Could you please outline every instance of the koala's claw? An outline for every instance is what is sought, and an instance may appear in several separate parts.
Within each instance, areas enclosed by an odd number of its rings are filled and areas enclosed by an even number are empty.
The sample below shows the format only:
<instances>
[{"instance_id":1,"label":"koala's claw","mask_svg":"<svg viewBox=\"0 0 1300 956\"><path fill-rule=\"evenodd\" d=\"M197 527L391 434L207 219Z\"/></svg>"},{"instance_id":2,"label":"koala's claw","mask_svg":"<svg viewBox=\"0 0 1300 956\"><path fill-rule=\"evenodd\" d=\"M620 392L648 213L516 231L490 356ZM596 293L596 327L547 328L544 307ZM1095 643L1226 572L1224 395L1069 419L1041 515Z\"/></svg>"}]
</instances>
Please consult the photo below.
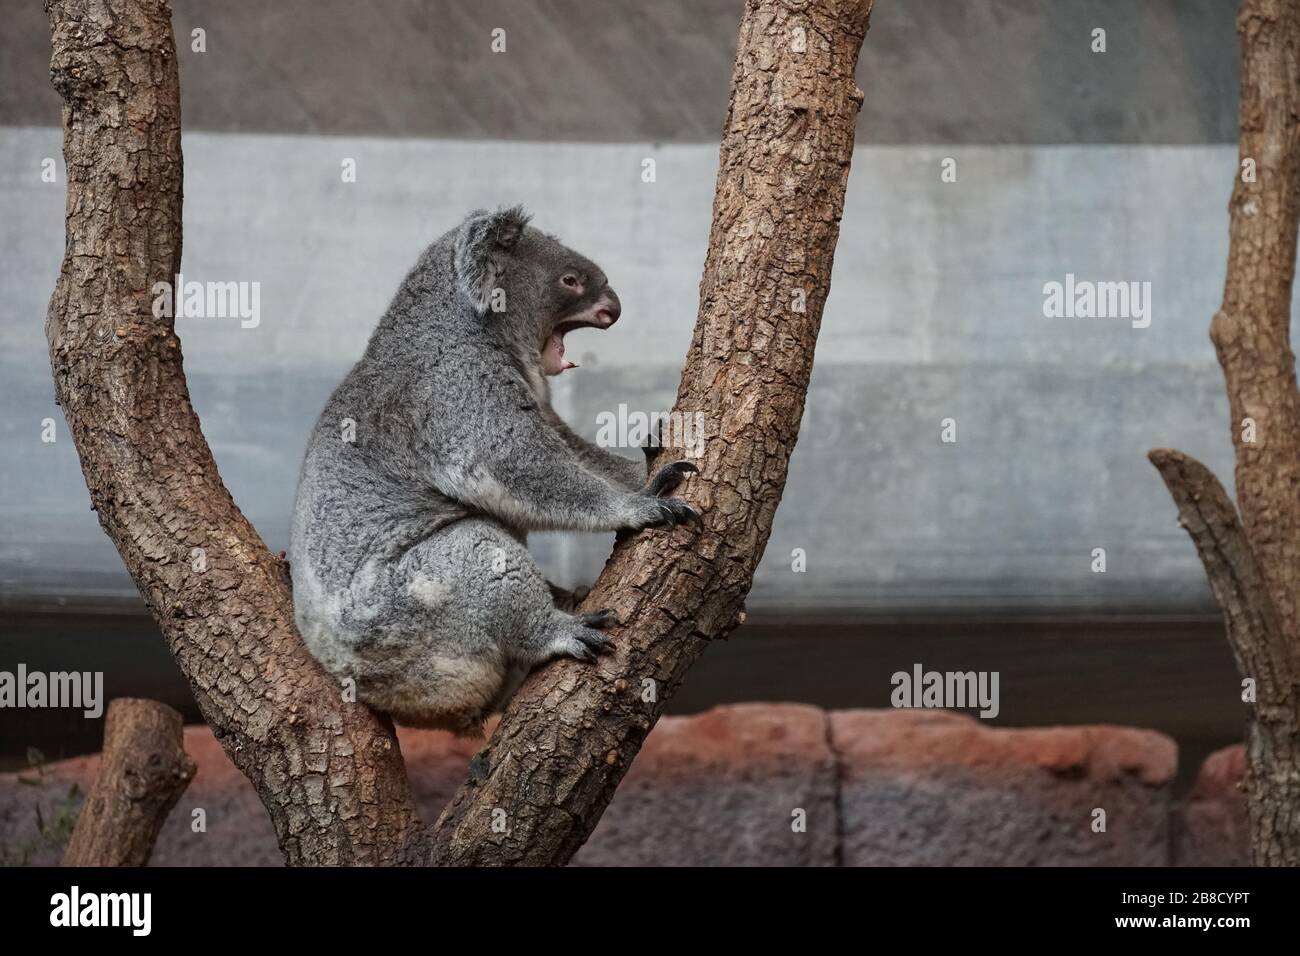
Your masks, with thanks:
<instances>
[{"instance_id":1,"label":"koala's claw","mask_svg":"<svg viewBox=\"0 0 1300 956\"><path fill-rule=\"evenodd\" d=\"M594 660L595 656L612 651L613 645L611 638L600 630L590 627L583 627L578 630L576 635L582 646L589 656L579 657L584 660Z\"/></svg>"},{"instance_id":2,"label":"koala's claw","mask_svg":"<svg viewBox=\"0 0 1300 956\"><path fill-rule=\"evenodd\" d=\"M601 630L622 623L617 612L609 608L604 608L595 611L587 612L578 616L578 620L587 627Z\"/></svg>"},{"instance_id":3,"label":"koala's claw","mask_svg":"<svg viewBox=\"0 0 1300 956\"><path fill-rule=\"evenodd\" d=\"M575 639L571 643L564 651L564 655L585 663L593 663L597 658L597 654L584 643Z\"/></svg>"},{"instance_id":4,"label":"koala's claw","mask_svg":"<svg viewBox=\"0 0 1300 956\"><path fill-rule=\"evenodd\" d=\"M647 494L657 497L671 493L685 480L688 475L700 472L698 467L690 461L678 460L662 466L648 482L646 490Z\"/></svg>"},{"instance_id":5,"label":"koala's claw","mask_svg":"<svg viewBox=\"0 0 1300 956\"><path fill-rule=\"evenodd\" d=\"M663 447L663 426L664 420L661 416L656 423L653 435L648 435L642 445L642 450L646 460L647 471Z\"/></svg>"},{"instance_id":6,"label":"koala's claw","mask_svg":"<svg viewBox=\"0 0 1300 956\"><path fill-rule=\"evenodd\" d=\"M658 519L646 525L646 527L663 528L669 528L690 522L694 522L701 531L703 526L701 514L681 498L663 498L658 500Z\"/></svg>"}]
</instances>

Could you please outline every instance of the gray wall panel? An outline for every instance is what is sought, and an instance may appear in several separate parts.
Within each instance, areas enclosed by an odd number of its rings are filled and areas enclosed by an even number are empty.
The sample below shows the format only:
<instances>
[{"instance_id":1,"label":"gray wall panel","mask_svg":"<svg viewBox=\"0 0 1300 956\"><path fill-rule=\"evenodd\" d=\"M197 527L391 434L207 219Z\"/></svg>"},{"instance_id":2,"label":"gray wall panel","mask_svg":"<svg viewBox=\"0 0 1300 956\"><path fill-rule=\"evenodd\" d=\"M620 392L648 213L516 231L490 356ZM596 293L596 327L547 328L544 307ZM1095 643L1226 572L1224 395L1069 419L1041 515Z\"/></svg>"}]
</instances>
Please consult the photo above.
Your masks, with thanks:
<instances>
[{"instance_id":1,"label":"gray wall panel","mask_svg":"<svg viewBox=\"0 0 1300 956\"><path fill-rule=\"evenodd\" d=\"M1226 250L1226 203L1236 156L1230 147L965 147L859 147L803 434L754 599L796 605L1196 603L1207 598L1201 570L1144 451L1157 443L1184 447L1231 480L1226 404L1206 331L1220 294ZM475 205L526 200L542 224L603 263L625 302L624 318L611 333L579 332L570 345L584 367L557 381L557 404L582 432L595 435L597 413L618 408L651 411L669 406L694 319L716 161L716 147L445 142L189 133L186 148L185 271L187 278L262 282L262 316L255 330L228 319L180 321L194 400L229 486L273 548L283 547L292 487L307 428L423 244ZM0 129L0 350L0 594L130 594L131 584L97 525L52 394L41 326L62 250L63 185L39 182L40 158L59 153L56 129ZM1090 279L1150 281L1155 302L1151 328L1135 330L1126 320L1044 319L1042 285L1071 273ZM555 576L574 582L592 576L609 550L606 536L539 536L536 547ZM939 159L958 157L958 183L939 183ZM1092 547L1108 548L1108 574L1087 571ZM958 444L939 443L939 420L958 419ZM338 182L343 156L358 159L359 183ZM40 421L58 418L60 442L40 443ZM658 158L658 182L639 182L640 159ZM808 549L808 574L788 570L793 547Z\"/></svg>"}]
</instances>

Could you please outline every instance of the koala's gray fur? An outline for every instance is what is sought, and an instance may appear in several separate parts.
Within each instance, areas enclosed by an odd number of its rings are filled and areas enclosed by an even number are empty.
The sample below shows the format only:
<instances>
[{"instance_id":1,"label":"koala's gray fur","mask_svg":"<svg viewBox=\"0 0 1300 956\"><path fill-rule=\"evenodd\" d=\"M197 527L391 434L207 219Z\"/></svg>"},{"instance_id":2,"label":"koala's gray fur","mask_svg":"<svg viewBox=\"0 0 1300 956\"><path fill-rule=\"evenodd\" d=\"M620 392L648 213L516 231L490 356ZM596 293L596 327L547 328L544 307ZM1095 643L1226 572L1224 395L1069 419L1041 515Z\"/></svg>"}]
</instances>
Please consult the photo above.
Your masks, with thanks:
<instances>
[{"instance_id":1,"label":"koala's gray fur","mask_svg":"<svg viewBox=\"0 0 1300 956\"><path fill-rule=\"evenodd\" d=\"M289 549L298 627L311 652L335 676L355 679L358 698L402 723L480 735L484 716L502 707L532 667L557 655L590 660L609 643L600 629L615 621L608 610L577 616L557 608L550 587L524 546L528 530L614 530L669 526L700 517L688 504L668 495L694 466L674 461L647 482L644 466L591 445L572 432L551 408L546 376L563 357L563 332L583 325L607 328L619 317L620 305L599 267L531 226L519 208L473 214L426 249L401 286L359 361L332 395L311 435L298 487ZM346 420L355 422L355 440L344 441Z\"/></svg>"}]
</instances>

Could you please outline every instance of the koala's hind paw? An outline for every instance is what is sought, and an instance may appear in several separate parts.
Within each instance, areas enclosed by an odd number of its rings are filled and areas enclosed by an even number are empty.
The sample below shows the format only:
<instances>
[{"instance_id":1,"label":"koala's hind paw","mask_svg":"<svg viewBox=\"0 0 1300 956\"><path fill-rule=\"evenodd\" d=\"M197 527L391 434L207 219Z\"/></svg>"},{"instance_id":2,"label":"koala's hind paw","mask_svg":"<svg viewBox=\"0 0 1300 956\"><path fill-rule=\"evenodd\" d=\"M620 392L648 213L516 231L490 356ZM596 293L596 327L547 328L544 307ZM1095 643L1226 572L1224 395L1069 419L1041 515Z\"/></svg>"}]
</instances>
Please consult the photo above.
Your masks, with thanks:
<instances>
[{"instance_id":1,"label":"koala's hind paw","mask_svg":"<svg viewBox=\"0 0 1300 956\"><path fill-rule=\"evenodd\" d=\"M618 623L618 616L611 609L601 609L578 615L555 612L541 647L541 654L536 658L537 662L560 657L568 657L587 662L595 661L598 655L613 651L613 644L609 636L600 629Z\"/></svg>"},{"instance_id":2,"label":"koala's hind paw","mask_svg":"<svg viewBox=\"0 0 1300 956\"><path fill-rule=\"evenodd\" d=\"M594 654L600 654L612 652L613 647L612 639L602 631L591 627L584 627L579 630L576 635L581 643Z\"/></svg>"},{"instance_id":3,"label":"koala's hind paw","mask_svg":"<svg viewBox=\"0 0 1300 956\"><path fill-rule=\"evenodd\" d=\"M646 487L646 493L653 496L658 497L669 494L678 488L688 475L698 473L698 467L688 460L677 460L661 467L649 481Z\"/></svg>"},{"instance_id":4,"label":"koala's hind paw","mask_svg":"<svg viewBox=\"0 0 1300 956\"><path fill-rule=\"evenodd\" d=\"M595 611L587 612L578 616L578 620L587 627L601 630L621 623L619 616L613 609L604 608Z\"/></svg>"},{"instance_id":5,"label":"koala's hind paw","mask_svg":"<svg viewBox=\"0 0 1300 956\"><path fill-rule=\"evenodd\" d=\"M568 631L554 642L552 649L555 654L574 658L586 662L594 662L598 655L610 652L614 648L611 639L603 632L590 627L578 625Z\"/></svg>"}]
</instances>

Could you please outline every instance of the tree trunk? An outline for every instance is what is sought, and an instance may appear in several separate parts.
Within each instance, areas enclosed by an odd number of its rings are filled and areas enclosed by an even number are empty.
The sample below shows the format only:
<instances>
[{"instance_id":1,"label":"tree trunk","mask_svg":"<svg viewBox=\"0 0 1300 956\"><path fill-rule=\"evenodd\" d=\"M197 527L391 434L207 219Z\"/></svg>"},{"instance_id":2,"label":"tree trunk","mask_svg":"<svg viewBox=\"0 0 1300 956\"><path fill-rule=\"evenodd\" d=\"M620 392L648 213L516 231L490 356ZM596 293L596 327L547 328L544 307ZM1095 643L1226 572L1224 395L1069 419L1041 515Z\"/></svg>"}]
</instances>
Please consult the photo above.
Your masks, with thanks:
<instances>
[{"instance_id":1,"label":"tree trunk","mask_svg":"<svg viewBox=\"0 0 1300 956\"><path fill-rule=\"evenodd\" d=\"M1246 785L1253 860L1257 865L1300 865L1300 524L1300 398L1290 337L1291 301L1300 214L1300 4L1295 0L1243 0L1237 21L1241 44L1239 167L1230 207L1230 242L1223 306L1211 322L1211 335L1224 375L1231 411L1230 427L1236 452L1236 479L1240 520L1225 491L1203 465L1177 452L1156 448L1150 455L1169 487L1205 565L1211 586L1224 612L1228 636L1243 676L1254 681L1256 697L1248 729Z\"/></svg>"},{"instance_id":2,"label":"tree trunk","mask_svg":"<svg viewBox=\"0 0 1300 956\"><path fill-rule=\"evenodd\" d=\"M683 495L703 513L704 529L645 533L619 544L585 603L586 608L613 607L625 623L613 632L617 650L594 666L562 660L533 675L518 692L466 783L440 818L432 858L455 864L555 864L567 862L587 839L664 705L708 643L734 629L766 545L798 433L838 232L862 92L853 77L867 26L871 0L747 0L724 132L698 319L674 409L686 416L704 415L704 456ZM661 460L683 456L670 447Z\"/></svg>"},{"instance_id":3,"label":"tree trunk","mask_svg":"<svg viewBox=\"0 0 1300 956\"><path fill-rule=\"evenodd\" d=\"M181 261L182 172L178 75L169 6L162 0L46 0L53 38L52 80L64 103L64 154L68 176L65 256L46 322L56 394L77 446L91 501L157 622L205 718L232 759L251 780L272 817L281 847L289 863L377 863L392 859L417 824L394 733L363 707L343 704L337 683L321 672L295 632L288 576L227 493L192 408L172 320L152 315L153 284L173 282Z\"/></svg>"},{"instance_id":4,"label":"tree trunk","mask_svg":"<svg viewBox=\"0 0 1300 956\"><path fill-rule=\"evenodd\" d=\"M190 404L173 323L151 315L152 284L173 279L180 262L181 158L177 74L168 8L162 0L47 0L54 40L53 81L63 98L68 190L67 252L47 323L57 394L76 440L92 501L188 678L207 722L268 807L289 863L564 864L586 839L671 693L708 642L735 627L767 540L798 430L832 263L862 92L853 80L872 0L747 0L734 74L697 325L678 395L676 410L705 415L705 449L699 473L683 491L704 513L704 531L647 532L618 546L586 605L615 607L625 623L615 633L618 651L595 666L557 661L526 682L436 829L420 830L391 727L360 705L346 705L295 634L287 577L225 490Z\"/></svg>"},{"instance_id":5,"label":"tree trunk","mask_svg":"<svg viewBox=\"0 0 1300 956\"><path fill-rule=\"evenodd\" d=\"M150 700L123 698L112 701L107 710L102 754L98 773L75 824L63 861L66 866L146 866L164 821L196 773L196 765L183 748L183 726L180 714L166 705Z\"/></svg>"}]
</instances>

